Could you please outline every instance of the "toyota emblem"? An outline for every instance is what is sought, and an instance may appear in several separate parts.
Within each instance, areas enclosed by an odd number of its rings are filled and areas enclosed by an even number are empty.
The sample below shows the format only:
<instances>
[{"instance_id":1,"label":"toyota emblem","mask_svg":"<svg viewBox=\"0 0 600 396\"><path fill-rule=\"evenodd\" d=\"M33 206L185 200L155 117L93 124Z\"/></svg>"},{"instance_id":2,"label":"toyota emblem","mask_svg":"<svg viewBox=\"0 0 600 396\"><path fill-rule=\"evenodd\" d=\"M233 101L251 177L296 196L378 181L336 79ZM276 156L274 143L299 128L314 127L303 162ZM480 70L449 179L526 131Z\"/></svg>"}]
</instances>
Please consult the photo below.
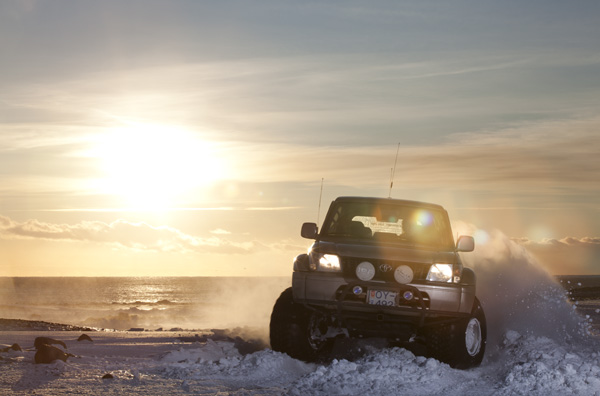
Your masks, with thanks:
<instances>
[{"instance_id":1,"label":"toyota emblem","mask_svg":"<svg viewBox=\"0 0 600 396\"><path fill-rule=\"evenodd\" d=\"M379 266L379 270L384 273L391 271L393 269L391 265L387 264L382 264Z\"/></svg>"}]
</instances>

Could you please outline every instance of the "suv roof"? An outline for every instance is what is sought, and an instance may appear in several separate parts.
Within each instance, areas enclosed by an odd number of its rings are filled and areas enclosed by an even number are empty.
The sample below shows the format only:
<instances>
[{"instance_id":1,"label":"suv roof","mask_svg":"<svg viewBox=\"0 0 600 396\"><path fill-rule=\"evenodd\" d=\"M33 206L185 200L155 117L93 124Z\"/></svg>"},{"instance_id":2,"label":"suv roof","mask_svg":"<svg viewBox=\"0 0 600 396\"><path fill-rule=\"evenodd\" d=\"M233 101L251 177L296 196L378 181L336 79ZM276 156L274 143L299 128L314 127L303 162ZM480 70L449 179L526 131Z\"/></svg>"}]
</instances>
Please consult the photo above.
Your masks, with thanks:
<instances>
[{"instance_id":1,"label":"suv roof","mask_svg":"<svg viewBox=\"0 0 600 396\"><path fill-rule=\"evenodd\" d=\"M445 210L441 205L424 202L409 200L405 200L389 198L364 197L354 196L342 196L344 197L339 197L333 202L353 202L376 203L384 204L388 203L397 204L405 206L412 206L416 207L436 209L441 210Z\"/></svg>"}]
</instances>

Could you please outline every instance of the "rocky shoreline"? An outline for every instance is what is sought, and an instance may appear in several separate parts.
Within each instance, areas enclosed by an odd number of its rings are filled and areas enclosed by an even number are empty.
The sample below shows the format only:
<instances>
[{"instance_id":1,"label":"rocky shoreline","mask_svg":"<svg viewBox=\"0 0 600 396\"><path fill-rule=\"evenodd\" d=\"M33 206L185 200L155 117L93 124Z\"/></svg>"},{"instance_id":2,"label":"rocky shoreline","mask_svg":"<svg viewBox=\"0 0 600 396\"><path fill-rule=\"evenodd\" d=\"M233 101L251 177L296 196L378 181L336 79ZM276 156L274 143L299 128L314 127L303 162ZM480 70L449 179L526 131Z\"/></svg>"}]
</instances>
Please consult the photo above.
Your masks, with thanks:
<instances>
[{"instance_id":1,"label":"rocky shoreline","mask_svg":"<svg viewBox=\"0 0 600 396\"><path fill-rule=\"evenodd\" d=\"M184 329L179 327L167 329L160 328L156 329L150 329L134 327L127 330L120 330L100 328L85 326L80 326L57 323L41 321L17 319L10 319L0 318L0 331L83 331L87 332L98 331L105 331L112 332L117 331L140 332L183 332L202 331L204 330L192 329Z\"/></svg>"},{"instance_id":2,"label":"rocky shoreline","mask_svg":"<svg viewBox=\"0 0 600 396\"><path fill-rule=\"evenodd\" d=\"M47 322L17 319L6 319L0 318L0 331L84 331L88 332L93 331L98 331L99 329L94 328Z\"/></svg>"}]
</instances>

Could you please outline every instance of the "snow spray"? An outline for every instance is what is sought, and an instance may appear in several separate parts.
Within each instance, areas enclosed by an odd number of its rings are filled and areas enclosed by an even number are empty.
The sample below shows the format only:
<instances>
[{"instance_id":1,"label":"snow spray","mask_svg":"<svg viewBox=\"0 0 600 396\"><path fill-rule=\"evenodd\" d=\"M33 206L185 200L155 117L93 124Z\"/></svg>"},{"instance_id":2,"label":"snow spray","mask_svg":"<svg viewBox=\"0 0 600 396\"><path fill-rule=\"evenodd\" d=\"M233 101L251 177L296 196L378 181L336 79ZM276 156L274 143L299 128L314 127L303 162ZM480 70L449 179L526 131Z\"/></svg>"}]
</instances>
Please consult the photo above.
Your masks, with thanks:
<instances>
[{"instance_id":1,"label":"snow spray","mask_svg":"<svg viewBox=\"0 0 600 396\"><path fill-rule=\"evenodd\" d=\"M454 230L460 230L460 234L474 235L476 240L475 252L461 255L464 266L474 269L477 279L477 288L476 293L485 311L488 324L488 346L490 351L499 344L507 331L515 331L523 335L547 337L560 344L569 343L575 339L584 338L588 335L588 326L586 320L577 314L574 306L569 303L564 289L525 248L512 241L498 229L488 233L470 224L458 223L453 225Z\"/></svg>"}]
</instances>

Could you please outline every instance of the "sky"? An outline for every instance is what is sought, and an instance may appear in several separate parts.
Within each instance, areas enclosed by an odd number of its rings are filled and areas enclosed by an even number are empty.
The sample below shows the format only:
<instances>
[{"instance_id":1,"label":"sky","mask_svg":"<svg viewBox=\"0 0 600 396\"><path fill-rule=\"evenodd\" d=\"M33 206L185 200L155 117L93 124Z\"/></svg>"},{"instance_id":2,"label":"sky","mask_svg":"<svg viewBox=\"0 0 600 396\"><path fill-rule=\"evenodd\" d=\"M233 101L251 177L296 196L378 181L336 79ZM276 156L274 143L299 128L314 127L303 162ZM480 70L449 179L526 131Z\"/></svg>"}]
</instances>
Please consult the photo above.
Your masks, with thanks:
<instances>
[{"instance_id":1,"label":"sky","mask_svg":"<svg viewBox=\"0 0 600 396\"><path fill-rule=\"evenodd\" d=\"M501 232L527 248L553 274L600 274L600 4L596 1L332 1L50 0L2 0L0 8L0 276L286 276L291 273L293 257L306 251L311 241L299 237L302 222L320 222L330 202L338 196L349 195L388 197L393 172L392 197L437 203L446 207L453 222L477 229L476 241L485 244L488 233Z\"/></svg>"}]
</instances>

